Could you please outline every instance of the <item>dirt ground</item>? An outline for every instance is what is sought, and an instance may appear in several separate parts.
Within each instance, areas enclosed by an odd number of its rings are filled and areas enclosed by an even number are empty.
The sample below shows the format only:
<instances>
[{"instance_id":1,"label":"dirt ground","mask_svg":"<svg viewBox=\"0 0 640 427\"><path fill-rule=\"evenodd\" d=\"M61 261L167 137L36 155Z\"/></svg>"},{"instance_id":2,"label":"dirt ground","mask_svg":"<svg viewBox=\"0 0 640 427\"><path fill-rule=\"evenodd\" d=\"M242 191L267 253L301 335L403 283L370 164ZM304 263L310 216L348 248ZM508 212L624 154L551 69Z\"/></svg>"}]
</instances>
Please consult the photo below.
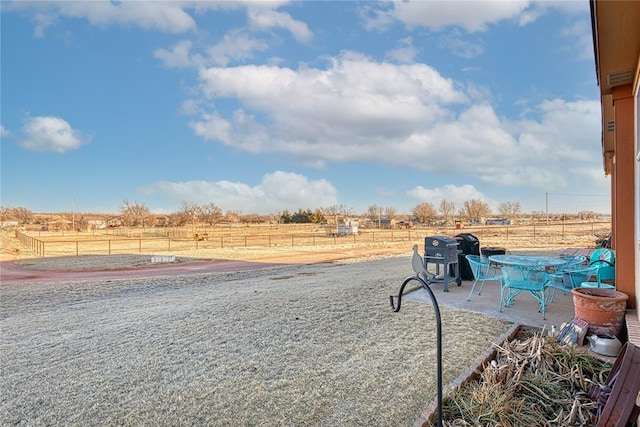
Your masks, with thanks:
<instances>
[{"instance_id":1,"label":"dirt ground","mask_svg":"<svg viewBox=\"0 0 640 427\"><path fill-rule=\"evenodd\" d=\"M21 276L30 279L47 276L45 271L49 271L49 276L60 278L64 271L78 275L78 271L95 270L94 278L98 277L99 270L109 270L112 275L115 270L121 269L137 278L144 274L159 275L163 269L175 273L194 271L217 270L222 271L235 268L259 268L265 265L288 264L306 264L336 262L355 262L359 260L410 255L412 246L417 243L421 246L421 242L400 241L396 242L343 243L328 245L221 248L178 251L174 254L162 252L157 254L164 255L175 255L175 262L153 264L151 260L152 253L39 257L21 244L12 233L7 231L0 233L1 262L0 274L4 280L16 280ZM569 247L588 247L593 245L594 237L591 233L592 225L586 224L583 229L577 229L560 237L560 228L557 236L534 239L517 237L513 232L509 240L499 233L483 233L480 241L482 246L499 246L511 251L526 251L530 253L561 249Z\"/></svg>"}]
</instances>

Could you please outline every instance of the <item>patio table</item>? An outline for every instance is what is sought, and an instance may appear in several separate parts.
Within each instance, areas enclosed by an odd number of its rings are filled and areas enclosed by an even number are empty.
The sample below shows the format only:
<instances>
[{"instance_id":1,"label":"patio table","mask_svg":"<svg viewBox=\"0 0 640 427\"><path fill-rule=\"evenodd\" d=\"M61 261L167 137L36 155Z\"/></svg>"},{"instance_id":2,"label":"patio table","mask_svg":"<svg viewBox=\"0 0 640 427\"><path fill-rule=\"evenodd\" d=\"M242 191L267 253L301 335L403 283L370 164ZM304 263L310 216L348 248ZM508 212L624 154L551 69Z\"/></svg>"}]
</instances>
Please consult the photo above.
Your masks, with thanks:
<instances>
[{"instance_id":1,"label":"patio table","mask_svg":"<svg viewBox=\"0 0 640 427\"><path fill-rule=\"evenodd\" d=\"M555 267L563 264L567 261L558 257L527 255L495 255L489 256L489 260L500 265L508 265L535 268L546 268Z\"/></svg>"},{"instance_id":2,"label":"patio table","mask_svg":"<svg viewBox=\"0 0 640 427\"><path fill-rule=\"evenodd\" d=\"M564 264L565 260L557 257L526 255L494 255L489 257L489 260L499 265L503 276L503 283L501 288L500 305L500 312L503 306L508 307L512 305L514 299L520 292L525 291L529 292L539 304L539 311L541 311L545 320L546 316L546 307L547 299L545 294L548 275L550 269Z\"/></svg>"}]
</instances>

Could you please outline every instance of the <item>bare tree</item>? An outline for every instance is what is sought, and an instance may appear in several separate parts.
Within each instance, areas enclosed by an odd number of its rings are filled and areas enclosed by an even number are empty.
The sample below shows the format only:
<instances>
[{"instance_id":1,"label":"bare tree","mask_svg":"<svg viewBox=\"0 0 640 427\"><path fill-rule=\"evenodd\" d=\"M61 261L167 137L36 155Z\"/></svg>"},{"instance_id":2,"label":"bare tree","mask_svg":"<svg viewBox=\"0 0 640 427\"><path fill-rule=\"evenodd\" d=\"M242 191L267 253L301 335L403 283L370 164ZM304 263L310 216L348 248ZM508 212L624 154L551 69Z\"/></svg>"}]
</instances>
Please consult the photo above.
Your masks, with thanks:
<instances>
[{"instance_id":1,"label":"bare tree","mask_svg":"<svg viewBox=\"0 0 640 427\"><path fill-rule=\"evenodd\" d=\"M544 219L546 215L544 211L531 211L529 215L534 219L534 220L539 221Z\"/></svg>"},{"instance_id":2,"label":"bare tree","mask_svg":"<svg viewBox=\"0 0 640 427\"><path fill-rule=\"evenodd\" d=\"M394 219L397 215L397 210L395 207L387 206L389 207L385 207L384 210L385 217L392 219Z\"/></svg>"},{"instance_id":3,"label":"bare tree","mask_svg":"<svg viewBox=\"0 0 640 427\"><path fill-rule=\"evenodd\" d=\"M214 202L210 202L201 208L202 218L207 223L212 226L219 222L223 216L222 211Z\"/></svg>"},{"instance_id":4,"label":"bare tree","mask_svg":"<svg viewBox=\"0 0 640 427\"><path fill-rule=\"evenodd\" d=\"M427 224L431 223L437 215L436 210L432 204L427 202L424 202L417 205L413 208L413 215L419 223Z\"/></svg>"},{"instance_id":5,"label":"bare tree","mask_svg":"<svg viewBox=\"0 0 640 427\"><path fill-rule=\"evenodd\" d=\"M339 221L339 217L345 218L353 215L353 209L345 204L341 204L339 205L335 205L329 206L320 210L322 214L326 217L331 218L332 222L337 224Z\"/></svg>"},{"instance_id":6,"label":"bare tree","mask_svg":"<svg viewBox=\"0 0 640 427\"><path fill-rule=\"evenodd\" d=\"M503 216L507 218L514 218L521 213L521 208L519 202L503 202L498 205L498 212Z\"/></svg>"},{"instance_id":7,"label":"bare tree","mask_svg":"<svg viewBox=\"0 0 640 427\"><path fill-rule=\"evenodd\" d=\"M440 204L439 209L439 210L443 217L445 224L449 224L451 220L455 213L455 204L452 202L450 202L445 199L443 199Z\"/></svg>"},{"instance_id":8,"label":"bare tree","mask_svg":"<svg viewBox=\"0 0 640 427\"><path fill-rule=\"evenodd\" d=\"M332 219L334 223L338 223L338 216L340 212L339 205L330 205L332 206L324 207L323 211L326 217L328 217Z\"/></svg>"},{"instance_id":9,"label":"bare tree","mask_svg":"<svg viewBox=\"0 0 640 427\"><path fill-rule=\"evenodd\" d=\"M472 199L464 202L463 206L460 210L461 216L465 216L471 223L474 218L482 218L490 215L490 209L488 204L478 199Z\"/></svg>"},{"instance_id":10,"label":"bare tree","mask_svg":"<svg viewBox=\"0 0 640 427\"><path fill-rule=\"evenodd\" d=\"M203 208L197 204L193 202L182 201L180 209L178 212L179 221L179 225L191 224L195 225L197 221L203 220Z\"/></svg>"},{"instance_id":11,"label":"bare tree","mask_svg":"<svg viewBox=\"0 0 640 427\"><path fill-rule=\"evenodd\" d=\"M378 204L373 204L368 207L367 212L367 216L373 221L378 224L378 228L380 225L380 220L383 212L383 208L382 207L377 205Z\"/></svg>"},{"instance_id":12,"label":"bare tree","mask_svg":"<svg viewBox=\"0 0 640 427\"><path fill-rule=\"evenodd\" d=\"M152 215L148 207L143 203L135 201L131 202L125 198L121 207L122 220L124 225L131 226L142 226L149 225Z\"/></svg>"},{"instance_id":13,"label":"bare tree","mask_svg":"<svg viewBox=\"0 0 640 427\"><path fill-rule=\"evenodd\" d=\"M241 222L242 212L241 210L228 210L224 216L225 220L231 223L239 223Z\"/></svg>"},{"instance_id":14,"label":"bare tree","mask_svg":"<svg viewBox=\"0 0 640 427\"><path fill-rule=\"evenodd\" d=\"M584 220L592 220L596 219L598 215L595 212L591 211L582 211L578 213L578 218Z\"/></svg>"},{"instance_id":15,"label":"bare tree","mask_svg":"<svg viewBox=\"0 0 640 427\"><path fill-rule=\"evenodd\" d=\"M167 226L180 226L184 225L183 218L182 214L179 212L173 212L168 215L168 219Z\"/></svg>"},{"instance_id":16,"label":"bare tree","mask_svg":"<svg viewBox=\"0 0 640 427\"><path fill-rule=\"evenodd\" d=\"M6 208L8 207L0 207L0 220L16 220L23 224L29 224L33 222L35 217L32 211L24 207Z\"/></svg>"},{"instance_id":17,"label":"bare tree","mask_svg":"<svg viewBox=\"0 0 640 427\"><path fill-rule=\"evenodd\" d=\"M281 219L281 213L272 213L268 215L268 221L272 224L279 224L282 222Z\"/></svg>"}]
</instances>

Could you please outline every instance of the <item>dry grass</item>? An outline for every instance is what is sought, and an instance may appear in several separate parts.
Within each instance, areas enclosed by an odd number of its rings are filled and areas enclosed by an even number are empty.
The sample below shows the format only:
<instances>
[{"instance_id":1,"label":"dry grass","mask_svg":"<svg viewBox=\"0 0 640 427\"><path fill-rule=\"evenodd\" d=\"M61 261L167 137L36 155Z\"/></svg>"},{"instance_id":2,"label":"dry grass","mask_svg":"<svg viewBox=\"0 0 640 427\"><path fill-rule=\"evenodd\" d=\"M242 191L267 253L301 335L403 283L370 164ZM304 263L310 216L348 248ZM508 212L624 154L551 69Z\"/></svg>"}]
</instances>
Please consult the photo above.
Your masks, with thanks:
<instances>
[{"instance_id":1,"label":"dry grass","mask_svg":"<svg viewBox=\"0 0 640 427\"><path fill-rule=\"evenodd\" d=\"M491 426L497 425L509 427L544 425L565 426L589 426L597 424L598 403L588 395L590 384L603 384L611 369L611 364L597 360L587 353L578 351L572 346L560 347L557 341L544 335L543 329L527 337L523 336L498 345L496 357L486 366L478 380L456 390L443 401L444 425L461 427L474 425Z\"/></svg>"},{"instance_id":2,"label":"dry grass","mask_svg":"<svg viewBox=\"0 0 640 427\"><path fill-rule=\"evenodd\" d=\"M461 233L470 233L477 236L483 246L498 246L510 249L551 249L563 247L589 247L594 245L596 239L595 234L607 234L611 228L610 222L577 222L562 224L546 224L507 226L481 226L456 229L451 227L433 228L419 228L407 230L362 229L358 236L327 237L322 228L308 224L300 224L290 227L261 227L213 228L198 230L198 232L207 232L209 239L205 241L194 241L191 226L175 229L156 228L152 229L127 229L121 228L103 231L77 232L27 232L29 236L38 242L31 242L32 248L14 244L9 250L17 250L20 257L31 257L35 254L48 256L101 255L112 254L175 254L186 257L226 257L229 252L234 256L245 253L272 251L277 253L319 251L335 248L355 249L388 246L407 248L408 252L414 244L423 244L425 236L441 235L452 236ZM3 248L8 245L3 240Z\"/></svg>"},{"instance_id":3,"label":"dry grass","mask_svg":"<svg viewBox=\"0 0 640 427\"><path fill-rule=\"evenodd\" d=\"M357 263L279 267L250 272L80 283L3 285L0 312L1 340L0 425L156 425L270 426L411 425L435 396L435 332L433 313L428 306L408 302L400 313L393 313L388 306L388 295L395 293L409 266L397 270L384 260ZM510 325L485 316L443 307L445 384L453 380Z\"/></svg>"}]
</instances>

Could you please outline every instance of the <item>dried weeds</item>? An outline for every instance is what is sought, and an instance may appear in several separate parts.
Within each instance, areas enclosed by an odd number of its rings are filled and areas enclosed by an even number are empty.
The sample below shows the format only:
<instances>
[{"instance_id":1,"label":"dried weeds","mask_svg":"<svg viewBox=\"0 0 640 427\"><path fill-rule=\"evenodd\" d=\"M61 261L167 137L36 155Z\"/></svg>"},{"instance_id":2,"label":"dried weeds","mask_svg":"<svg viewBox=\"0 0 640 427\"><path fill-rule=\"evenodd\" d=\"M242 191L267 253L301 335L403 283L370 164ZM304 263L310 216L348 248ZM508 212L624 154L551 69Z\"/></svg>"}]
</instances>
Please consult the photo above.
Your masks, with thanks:
<instances>
[{"instance_id":1,"label":"dried weeds","mask_svg":"<svg viewBox=\"0 0 640 427\"><path fill-rule=\"evenodd\" d=\"M602 384L611 368L611 364L597 360L587 353L578 351L572 346L560 347L555 339L544 335L544 329L532 335L505 342L497 347L497 355L484 369L478 381L472 382L452 392L443 402L445 425L450 426L548 426L591 426L596 424L597 402L588 396L589 386L594 383Z\"/></svg>"}]
</instances>

